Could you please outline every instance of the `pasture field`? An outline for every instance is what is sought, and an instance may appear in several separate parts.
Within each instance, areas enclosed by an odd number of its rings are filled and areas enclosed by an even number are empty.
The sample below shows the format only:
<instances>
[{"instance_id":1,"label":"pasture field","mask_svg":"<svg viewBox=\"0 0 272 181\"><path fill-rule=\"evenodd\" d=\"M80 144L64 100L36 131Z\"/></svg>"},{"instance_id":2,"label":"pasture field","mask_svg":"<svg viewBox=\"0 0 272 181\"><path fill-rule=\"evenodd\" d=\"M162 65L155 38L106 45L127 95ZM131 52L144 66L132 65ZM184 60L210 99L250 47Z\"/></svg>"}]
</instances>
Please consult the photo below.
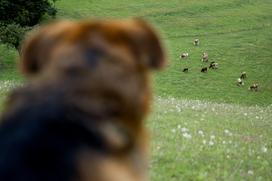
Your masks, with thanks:
<instances>
[{"instance_id":1,"label":"pasture field","mask_svg":"<svg viewBox=\"0 0 272 181\"><path fill-rule=\"evenodd\" d=\"M224 180L228 181L245 180L249 181L264 180L271 180L272 176L271 167L272 169L272 139L271 128L272 106L265 107L253 106L244 106L233 104L205 102L205 101L156 97L154 104L154 111L148 122L148 126L151 128L152 134L151 180L157 181L173 180L177 181L186 180Z\"/></svg>"},{"instance_id":2,"label":"pasture field","mask_svg":"<svg viewBox=\"0 0 272 181\"><path fill-rule=\"evenodd\" d=\"M117 18L140 17L148 20L158 28L166 47L170 62L166 70L160 73L155 73L154 80L154 97L153 112L146 123L152 132L150 173L151 179L155 181L176 180L271 180L272 176L272 59L272 0L183 0L140 0L136 1L128 0L102 0L98 1L80 0L58 0L55 5L59 9L57 18L81 19L94 18ZM0 62L4 61L4 67L0 68L0 110L8 91L13 87L21 83L23 79L15 67L18 56L16 51L0 44ZM209 70L206 74L200 73L200 69L208 64L201 62L201 52L208 52L210 61L215 61L219 63L219 70ZM244 86L239 87L234 83L242 71L246 71L248 75ZM260 89L257 93L248 91L248 86L255 82L260 83ZM189 52L189 57L185 60L179 60L180 52ZM200 38L200 46L192 46L194 38ZM189 67L189 73L180 72L184 67Z\"/></svg>"}]
</instances>

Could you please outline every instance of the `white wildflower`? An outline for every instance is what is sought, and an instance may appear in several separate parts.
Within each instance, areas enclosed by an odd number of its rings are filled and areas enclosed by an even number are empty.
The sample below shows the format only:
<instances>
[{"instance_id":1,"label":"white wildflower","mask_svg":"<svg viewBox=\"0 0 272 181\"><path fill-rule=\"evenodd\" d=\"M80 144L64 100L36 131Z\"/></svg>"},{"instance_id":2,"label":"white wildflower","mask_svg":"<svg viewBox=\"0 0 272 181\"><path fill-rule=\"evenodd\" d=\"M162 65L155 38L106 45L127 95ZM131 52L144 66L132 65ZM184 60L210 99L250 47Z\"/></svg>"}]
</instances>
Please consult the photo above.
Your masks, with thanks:
<instances>
[{"instance_id":1,"label":"white wildflower","mask_svg":"<svg viewBox=\"0 0 272 181\"><path fill-rule=\"evenodd\" d=\"M248 174L251 175L255 174L254 173L253 170L248 170Z\"/></svg>"},{"instance_id":2,"label":"white wildflower","mask_svg":"<svg viewBox=\"0 0 272 181\"><path fill-rule=\"evenodd\" d=\"M181 112L181 109L177 104L176 107L177 112Z\"/></svg>"},{"instance_id":3,"label":"white wildflower","mask_svg":"<svg viewBox=\"0 0 272 181\"><path fill-rule=\"evenodd\" d=\"M205 133L201 130L199 130L198 133L199 134L203 136L204 134Z\"/></svg>"},{"instance_id":4,"label":"white wildflower","mask_svg":"<svg viewBox=\"0 0 272 181\"><path fill-rule=\"evenodd\" d=\"M210 140L208 144L211 146L215 145L214 144L214 142Z\"/></svg>"},{"instance_id":5,"label":"white wildflower","mask_svg":"<svg viewBox=\"0 0 272 181\"><path fill-rule=\"evenodd\" d=\"M181 132L187 132L189 130L187 128L183 127L182 129L181 127Z\"/></svg>"},{"instance_id":6,"label":"white wildflower","mask_svg":"<svg viewBox=\"0 0 272 181\"><path fill-rule=\"evenodd\" d=\"M211 135L210 137L211 139L215 139L215 135Z\"/></svg>"},{"instance_id":7,"label":"white wildflower","mask_svg":"<svg viewBox=\"0 0 272 181\"><path fill-rule=\"evenodd\" d=\"M184 138L191 139L192 137L190 134L185 132L185 133L182 134Z\"/></svg>"},{"instance_id":8,"label":"white wildflower","mask_svg":"<svg viewBox=\"0 0 272 181\"><path fill-rule=\"evenodd\" d=\"M265 153L267 152L267 148L268 147L264 146L260 149Z\"/></svg>"},{"instance_id":9,"label":"white wildflower","mask_svg":"<svg viewBox=\"0 0 272 181\"><path fill-rule=\"evenodd\" d=\"M229 134L231 132L227 129L226 129L223 131L227 134Z\"/></svg>"}]
</instances>

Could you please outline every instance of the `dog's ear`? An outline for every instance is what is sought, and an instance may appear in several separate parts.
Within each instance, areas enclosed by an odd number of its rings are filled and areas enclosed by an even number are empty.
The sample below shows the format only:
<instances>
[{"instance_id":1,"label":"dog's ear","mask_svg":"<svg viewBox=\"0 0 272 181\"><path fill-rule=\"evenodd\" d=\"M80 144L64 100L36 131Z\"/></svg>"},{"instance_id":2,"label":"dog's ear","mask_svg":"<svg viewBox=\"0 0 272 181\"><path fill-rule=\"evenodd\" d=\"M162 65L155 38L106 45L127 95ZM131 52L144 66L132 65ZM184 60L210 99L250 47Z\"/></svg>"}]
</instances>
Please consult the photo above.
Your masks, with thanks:
<instances>
[{"instance_id":1,"label":"dog's ear","mask_svg":"<svg viewBox=\"0 0 272 181\"><path fill-rule=\"evenodd\" d=\"M36 73L39 72L40 68L41 68L40 61L42 51L44 51L42 46L43 44L43 40L42 35L39 30L28 37L23 44L21 53L20 62L20 67L23 73L27 75L31 75Z\"/></svg>"},{"instance_id":2,"label":"dog's ear","mask_svg":"<svg viewBox=\"0 0 272 181\"><path fill-rule=\"evenodd\" d=\"M140 19L134 19L136 20L132 20L135 22L136 26L139 26L139 31L135 33L131 34L131 35L136 42L137 47L140 51L141 57L140 55L141 62L142 60L144 64L153 69L158 69L163 68L166 63L166 57L163 45L162 44L160 38L154 29L146 22Z\"/></svg>"},{"instance_id":3,"label":"dog's ear","mask_svg":"<svg viewBox=\"0 0 272 181\"><path fill-rule=\"evenodd\" d=\"M36 31L31 33L29 37L27 37L22 46L22 48L20 60L20 67L22 72L27 75L33 75L40 72L43 68L44 65L49 61L48 59L55 44L65 36L65 31L70 27L72 23L67 21L61 21L59 22L54 22L50 24L37 29L36 30Z\"/></svg>"}]
</instances>

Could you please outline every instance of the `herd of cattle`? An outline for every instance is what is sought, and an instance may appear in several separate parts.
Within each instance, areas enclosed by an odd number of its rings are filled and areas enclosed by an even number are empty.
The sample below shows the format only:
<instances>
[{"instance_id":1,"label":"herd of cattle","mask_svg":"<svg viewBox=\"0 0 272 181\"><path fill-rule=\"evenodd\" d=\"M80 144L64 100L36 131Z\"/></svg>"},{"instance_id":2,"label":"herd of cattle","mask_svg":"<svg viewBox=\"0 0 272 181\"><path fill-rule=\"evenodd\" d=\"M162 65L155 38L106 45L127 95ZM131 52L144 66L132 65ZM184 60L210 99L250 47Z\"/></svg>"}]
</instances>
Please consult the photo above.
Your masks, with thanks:
<instances>
[{"instance_id":1,"label":"herd of cattle","mask_svg":"<svg viewBox=\"0 0 272 181\"><path fill-rule=\"evenodd\" d=\"M210 62L209 66L203 67L200 70L200 72L205 73L207 73L208 69L217 69L219 68L219 64L214 61L213 61L211 62ZM237 79L236 84L239 86L243 86L244 84L244 82L247 77L247 76L246 72L242 72L239 78ZM204 52L202 55L202 62L209 62L209 56L207 52ZM259 85L257 83L253 83L255 84L250 85L249 90L254 91L258 91ZM189 57L189 53L185 52L184 52L180 54L180 59L187 59ZM194 46L199 46L200 42L200 40L195 38L193 42ZM182 71L186 73L189 72L189 68L187 67L182 70Z\"/></svg>"}]
</instances>

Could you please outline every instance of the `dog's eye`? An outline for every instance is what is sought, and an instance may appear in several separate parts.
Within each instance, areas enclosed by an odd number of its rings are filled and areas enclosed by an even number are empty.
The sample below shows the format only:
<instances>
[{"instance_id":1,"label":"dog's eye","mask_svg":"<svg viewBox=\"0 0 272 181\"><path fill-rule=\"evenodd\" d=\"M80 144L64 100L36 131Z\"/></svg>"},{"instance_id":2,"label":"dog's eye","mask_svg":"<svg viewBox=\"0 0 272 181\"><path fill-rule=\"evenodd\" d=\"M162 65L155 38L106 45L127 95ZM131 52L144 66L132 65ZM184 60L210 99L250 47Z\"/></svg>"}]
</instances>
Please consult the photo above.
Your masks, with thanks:
<instances>
[{"instance_id":1,"label":"dog's eye","mask_svg":"<svg viewBox=\"0 0 272 181\"><path fill-rule=\"evenodd\" d=\"M88 64L92 67L98 66L97 65L97 64L99 60L100 59L104 56L104 52L102 50L95 48L92 48L85 50L85 58Z\"/></svg>"}]
</instances>

